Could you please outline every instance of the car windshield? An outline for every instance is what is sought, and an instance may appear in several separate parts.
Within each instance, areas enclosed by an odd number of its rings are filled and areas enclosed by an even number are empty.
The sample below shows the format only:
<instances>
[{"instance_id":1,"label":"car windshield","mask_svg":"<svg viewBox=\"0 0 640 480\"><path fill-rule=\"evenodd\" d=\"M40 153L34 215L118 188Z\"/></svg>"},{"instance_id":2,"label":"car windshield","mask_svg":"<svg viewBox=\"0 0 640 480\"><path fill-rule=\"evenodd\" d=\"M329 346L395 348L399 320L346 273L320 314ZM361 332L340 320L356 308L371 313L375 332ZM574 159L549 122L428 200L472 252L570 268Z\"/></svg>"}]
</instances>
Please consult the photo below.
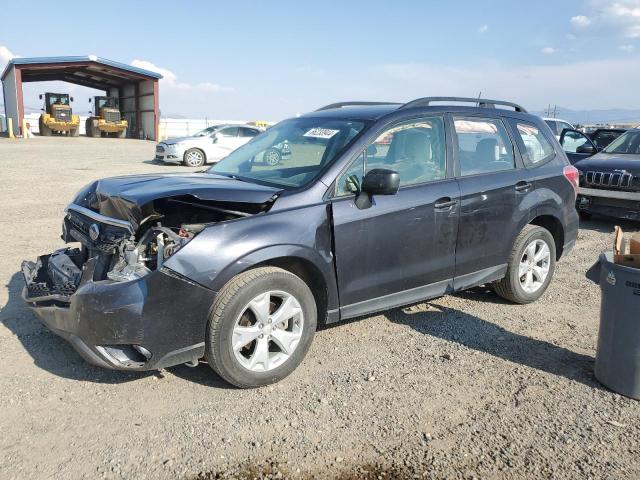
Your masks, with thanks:
<instances>
[{"instance_id":1,"label":"car windshield","mask_svg":"<svg viewBox=\"0 0 640 480\"><path fill-rule=\"evenodd\" d=\"M631 131L627 131L608 145L603 151L604 153L625 154L640 154L640 130L635 130Z\"/></svg>"},{"instance_id":2,"label":"car windshield","mask_svg":"<svg viewBox=\"0 0 640 480\"><path fill-rule=\"evenodd\" d=\"M194 134L193 137L202 137L210 135L213 132L220 128L220 126L219 125L215 125L204 129Z\"/></svg>"},{"instance_id":3,"label":"car windshield","mask_svg":"<svg viewBox=\"0 0 640 480\"><path fill-rule=\"evenodd\" d=\"M297 118L284 121L267 130L233 152L209 169L208 173L213 173L233 176L245 180L260 182L286 187L300 187L310 182L324 167L332 162L343 149L362 133L365 126L364 122L341 119L319 118Z\"/></svg>"}]
</instances>

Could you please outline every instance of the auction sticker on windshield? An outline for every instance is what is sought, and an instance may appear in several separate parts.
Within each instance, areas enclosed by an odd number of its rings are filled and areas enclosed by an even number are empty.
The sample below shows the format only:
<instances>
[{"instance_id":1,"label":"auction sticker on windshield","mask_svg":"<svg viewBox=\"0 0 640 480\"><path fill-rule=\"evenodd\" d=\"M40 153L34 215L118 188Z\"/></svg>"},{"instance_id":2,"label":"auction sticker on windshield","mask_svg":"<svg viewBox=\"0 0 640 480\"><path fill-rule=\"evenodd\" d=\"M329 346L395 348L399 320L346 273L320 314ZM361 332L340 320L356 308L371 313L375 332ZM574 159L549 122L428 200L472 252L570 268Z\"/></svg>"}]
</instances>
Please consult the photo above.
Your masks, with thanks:
<instances>
[{"instance_id":1,"label":"auction sticker on windshield","mask_svg":"<svg viewBox=\"0 0 640 480\"><path fill-rule=\"evenodd\" d=\"M324 139L328 139L332 138L335 134L339 132L339 130L319 128L312 128L302 136L308 137Z\"/></svg>"}]
</instances>

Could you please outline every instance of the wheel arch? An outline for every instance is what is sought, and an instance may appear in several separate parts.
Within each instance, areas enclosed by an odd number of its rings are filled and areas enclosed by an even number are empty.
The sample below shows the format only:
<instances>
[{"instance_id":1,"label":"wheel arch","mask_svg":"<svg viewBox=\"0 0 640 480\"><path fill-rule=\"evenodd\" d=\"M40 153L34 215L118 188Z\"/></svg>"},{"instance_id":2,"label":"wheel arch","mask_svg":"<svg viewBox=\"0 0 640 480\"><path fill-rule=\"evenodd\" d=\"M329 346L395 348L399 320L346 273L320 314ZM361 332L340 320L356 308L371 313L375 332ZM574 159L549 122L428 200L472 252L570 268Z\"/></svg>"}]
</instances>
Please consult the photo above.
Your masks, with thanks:
<instances>
[{"instance_id":1,"label":"wheel arch","mask_svg":"<svg viewBox=\"0 0 640 480\"><path fill-rule=\"evenodd\" d=\"M556 250L556 261L561 258L563 251L565 234L563 225L559 218L550 214L543 214L537 216L529 222L529 224L539 226L545 228L550 232L554 239Z\"/></svg>"},{"instance_id":2,"label":"wheel arch","mask_svg":"<svg viewBox=\"0 0 640 480\"><path fill-rule=\"evenodd\" d=\"M238 259L219 272L212 287L216 292L235 276L246 271L260 267L271 266L281 268L298 276L308 285L314 296L316 303L319 323L329 323L336 319L330 318L333 310L337 315L338 303L337 285L332 267L332 262L328 263L316 252L306 247L298 245L278 245L258 250Z\"/></svg>"}]
</instances>

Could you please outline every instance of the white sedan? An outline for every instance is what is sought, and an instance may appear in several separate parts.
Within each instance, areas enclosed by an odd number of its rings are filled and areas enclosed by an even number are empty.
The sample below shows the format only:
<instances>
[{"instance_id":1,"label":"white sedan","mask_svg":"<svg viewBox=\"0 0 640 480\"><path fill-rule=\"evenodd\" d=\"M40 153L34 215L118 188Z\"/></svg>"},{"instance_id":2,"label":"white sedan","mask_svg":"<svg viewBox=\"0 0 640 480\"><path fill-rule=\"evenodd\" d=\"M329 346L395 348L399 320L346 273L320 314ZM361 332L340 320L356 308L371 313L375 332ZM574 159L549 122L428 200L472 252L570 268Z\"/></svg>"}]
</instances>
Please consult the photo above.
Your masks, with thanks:
<instances>
[{"instance_id":1,"label":"white sedan","mask_svg":"<svg viewBox=\"0 0 640 480\"><path fill-rule=\"evenodd\" d=\"M215 125L199 132L192 136L169 139L158 143L156 147L155 161L180 163L192 167L199 167L207 163L216 163L238 147L246 143L262 131L258 127L239 125Z\"/></svg>"}]
</instances>

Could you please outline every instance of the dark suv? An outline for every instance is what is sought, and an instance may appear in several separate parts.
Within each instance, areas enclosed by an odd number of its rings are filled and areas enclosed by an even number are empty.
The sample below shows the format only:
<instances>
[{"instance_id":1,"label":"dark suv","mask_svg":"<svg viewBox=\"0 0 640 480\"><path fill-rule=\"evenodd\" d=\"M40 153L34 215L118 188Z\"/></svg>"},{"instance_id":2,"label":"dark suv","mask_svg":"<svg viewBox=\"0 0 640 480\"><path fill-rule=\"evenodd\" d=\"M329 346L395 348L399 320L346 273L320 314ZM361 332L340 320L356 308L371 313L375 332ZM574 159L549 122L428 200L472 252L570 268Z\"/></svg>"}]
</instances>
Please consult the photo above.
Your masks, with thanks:
<instances>
[{"instance_id":1,"label":"dark suv","mask_svg":"<svg viewBox=\"0 0 640 480\"><path fill-rule=\"evenodd\" d=\"M529 303L540 297L550 283L557 259L568 253L577 239L578 217L574 207L578 177L546 123L514 104L491 100L434 97L415 100L405 104L362 102L333 104L312 113L278 123L203 173L124 176L99 180L84 187L65 211L62 239L66 242L79 242L79 247L62 249L22 265L26 285L23 295L51 330L67 339L88 362L108 368L145 371L183 363L194 365L203 357L220 376L239 387L253 387L281 380L298 366L307 352L318 323L330 323L448 294L482 284L491 285L497 294L516 303ZM266 162L264 152L286 140L291 153L286 164ZM469 101L473 106L454 106Z\"/></svg>"}]
</instances>

